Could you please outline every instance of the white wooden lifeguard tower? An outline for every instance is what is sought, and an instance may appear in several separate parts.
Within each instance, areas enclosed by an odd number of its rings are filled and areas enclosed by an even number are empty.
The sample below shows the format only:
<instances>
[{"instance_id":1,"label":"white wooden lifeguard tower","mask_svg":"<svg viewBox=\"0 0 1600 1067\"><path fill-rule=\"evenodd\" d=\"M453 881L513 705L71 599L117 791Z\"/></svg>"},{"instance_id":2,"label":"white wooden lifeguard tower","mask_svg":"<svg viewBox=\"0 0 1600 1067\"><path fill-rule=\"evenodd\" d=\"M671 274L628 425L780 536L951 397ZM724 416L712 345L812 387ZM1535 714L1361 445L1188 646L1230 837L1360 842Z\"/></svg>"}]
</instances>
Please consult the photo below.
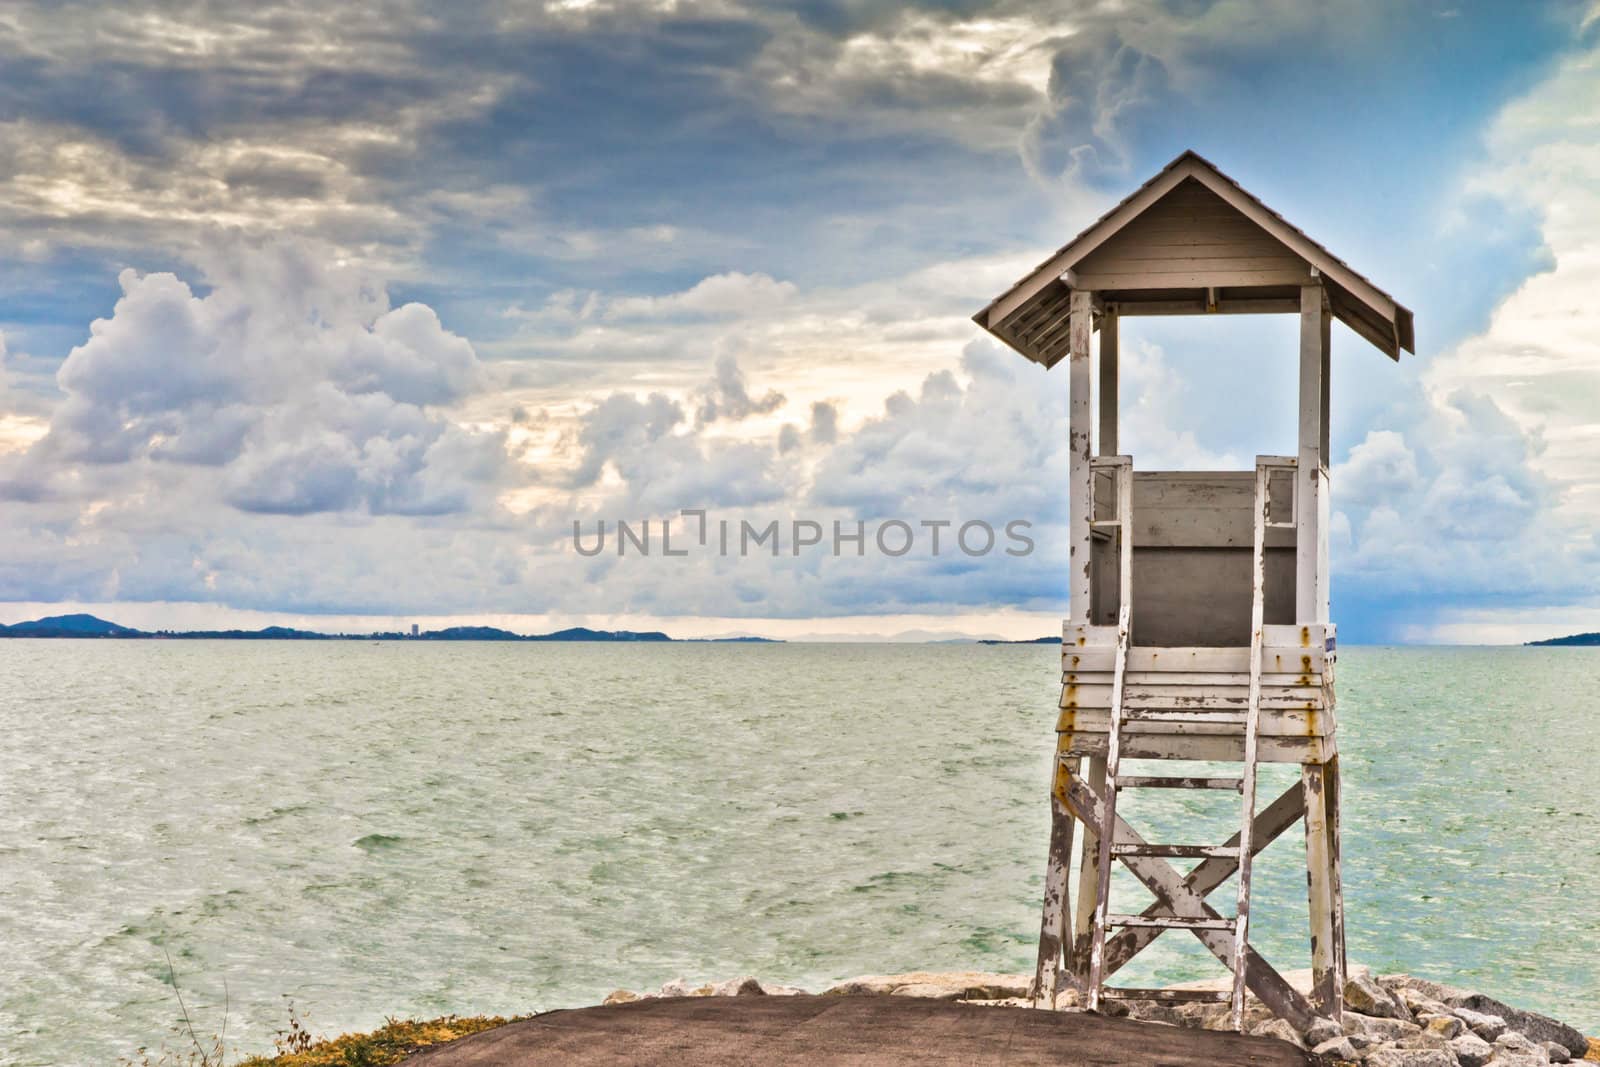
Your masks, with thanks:
<instances>
[{"instance_id":1,"label":"white wooden lifeguard tower","mask_svg":"<svg viewBox=\"0 0 1600 1067\"><path fill-rule=\"evenodd\" d=\"M975 316L976 322L1019 353L1049 368L1066 359L1070 374L1070 617L1065 624L1052 820L1037 971L1037 1004L1054 1007L1062 983L1075 986L1093 1011L1109 998L1230 1002L1234 1027L1243 1028L1245 989L1303 1032L1317 1016L1341 1017L1345 962L1339 850L1339 781L1334 698L1335 629L1330 620L1327 554L1330 318L1335 317L1393 359L1414 348L1412 313L1202 158L1187 151ZM1208 473L1135 471L1133 457L1118 454L1118 321L1125 316L1285 312L1300 316L1298 454L1257 457L1255 470ZM1249 945L1251 858L1288 828L1304 821L1313 987L1308 1001ZM1231 790L1243 795L1240 830L1223 843L1147 842L1117 810L1125 793L1150 788ZM1108 977L1167 930L1188 930L1233 973L1230 991L1115 989ZM1227 761L1240 769L1230 777L1125 774L1124 759ZM1124 864L1156 899L1138 914L1110 911L1110 868ZM1300 781L1259 811L1255 796L1259 762L1299 763ZM1072 848L1076 823L1084 838L1076 915L1069 915ZM1206 896L1237 873L1237 894L1230 908L1213 907ZM1093 411L1091 339L1098 333L1098 435ZM1174 858L1200 861L1185 874L1168 862Z\"/></svg>"}]
</instances>

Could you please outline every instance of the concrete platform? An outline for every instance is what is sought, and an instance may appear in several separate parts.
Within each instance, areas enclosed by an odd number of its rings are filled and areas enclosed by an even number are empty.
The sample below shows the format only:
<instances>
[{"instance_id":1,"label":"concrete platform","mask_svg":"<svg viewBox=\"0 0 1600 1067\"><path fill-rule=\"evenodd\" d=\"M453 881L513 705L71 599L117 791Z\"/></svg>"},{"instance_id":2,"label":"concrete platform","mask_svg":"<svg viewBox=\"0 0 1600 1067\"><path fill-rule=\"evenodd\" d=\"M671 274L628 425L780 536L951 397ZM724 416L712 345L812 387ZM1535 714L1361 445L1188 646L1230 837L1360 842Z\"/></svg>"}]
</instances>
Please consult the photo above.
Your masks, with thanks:
<instances>
[{"instance_id":1,"label":"concrete platform","mask_svg":"<svg viewBox=\"0 0 1600 1067\"><path fill-rule=\"evenodd\" d=\"M666 1067L814 1064L1020 1065L1170 1067L1184 1065L1303 1067L1317 1059L1282 1041L1221 1032L1198 1031L1084 1014L969 1005L895 996L741 996L655 999L620 1005L551 1012L420 1052L402 1062L408 1067L523 1067L530 1065L660 1065Z\"/></svg>"}]
</instances>

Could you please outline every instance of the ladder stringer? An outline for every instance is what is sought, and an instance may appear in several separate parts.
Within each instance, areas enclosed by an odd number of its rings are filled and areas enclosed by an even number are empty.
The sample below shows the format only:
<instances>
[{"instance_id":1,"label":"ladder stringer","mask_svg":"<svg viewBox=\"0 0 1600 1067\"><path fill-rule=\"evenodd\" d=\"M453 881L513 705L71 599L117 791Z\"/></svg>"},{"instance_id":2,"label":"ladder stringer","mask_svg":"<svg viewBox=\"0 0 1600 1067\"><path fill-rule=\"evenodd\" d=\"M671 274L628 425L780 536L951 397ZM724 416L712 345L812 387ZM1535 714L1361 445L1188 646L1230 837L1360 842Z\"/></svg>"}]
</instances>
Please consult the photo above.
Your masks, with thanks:
<instances>
[{"instance_id":1,"label":"ladder stringer","mask_svg":"<svg viewBox=\"0 0 1600 1067\"><path fill-rule=\"evenodd\" d=\"M1132 541L1131 458L1119 455L1097 463L1114 467L1116 474L1116 527L1118 531L1119 582L1118 632L1114 664L1106 763L1106 787L1097 828L1097 888L1089 951L1088 1010L1099 1012L1104 994L1105 958L1113 848L1117 822L1116 815L1125 683L1131 632Z\"/></svg>"},{"instance_id":2,"label":"ladder stringer","mask_svg":"<svg viewBox=\"0 0 1600 1067\"><path fill-rule=\"evenodd\" d=\"M1246 987L1245 970L1248 939L1258 761L1258 728L1260 716L1264 618L1265 554L1265 532L1269 522L1271 466L1257 461L1254 499L1250 673L1244 739L1241 828L1239 838L1239 873L1232 964L1231 1022L1234 1030L1243 1032Z\"/></svg>"}]
</instances>

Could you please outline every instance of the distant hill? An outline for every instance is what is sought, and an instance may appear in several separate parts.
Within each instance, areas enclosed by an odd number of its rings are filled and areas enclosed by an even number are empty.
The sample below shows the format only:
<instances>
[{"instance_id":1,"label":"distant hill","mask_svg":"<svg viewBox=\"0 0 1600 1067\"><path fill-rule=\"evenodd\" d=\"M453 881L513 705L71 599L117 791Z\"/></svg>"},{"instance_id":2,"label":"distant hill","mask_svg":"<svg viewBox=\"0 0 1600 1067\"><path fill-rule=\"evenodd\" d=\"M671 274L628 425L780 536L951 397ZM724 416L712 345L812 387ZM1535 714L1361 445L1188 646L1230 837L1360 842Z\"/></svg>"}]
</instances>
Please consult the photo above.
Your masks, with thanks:
<instances>
[{"instance_id":1,"label":"distant hill","mask_svg":"<svg viewBox=\"0 0 1600 1067\"><path fill-rule=\"evenodd\" d=\"M1047 636L1032 639L1010 640L988 639L979 640L977 643L984 645L1016 645L1020 644L1037 645L1060 644L1063 639L1059 636Z\"/></svg>"},{"instance_id":2,"label":"distant hill","mask_svg":"<svg viewBox=\"0 0 1600 1067\"><path fill-rule=\"evenodd\" d=\"M549 634L533 636L525 639L536 641L669 641L674 640L663 632L598 631L582 627L575 627Z\"/></svg>"},{"instance_id":3,"label":"distant hill","mask_svg":"<svg viewBox=\"0 0 1600 1067\"><path fill-rule=\"evenodd\" d=\"M458 626L419 634L419 639L434 640L516 641L525 639L520 635L499 628L483 626Z\"/></svg>"},{"instance_id":4,"label":"distant hill","mask_svg":"<svg viewBox=\"0 0 1600 1067\"><path fill-rule=\"evenodd\" d=\"M89 637L132 636L139 635L138 631L86 614L70 614L44 618L0 627L0 635L26 637Z\"/></svg>"},{"instance_id":5,"label":"distant hill","mask_svg":"<svg viewBox=\"0 0 1600 1067\"><path fill-rule=\"evenodd\" d=\"M256 631L237 630L167 631L139 635L165 639L261 640L334 640L333 635L279 626L270 626Z\"/></svg>"},{"instance_id":6,"label":"distant hill","mask_svg":"<svg viewBox=\"0 0 1600 1067\"><path fill-rule=\"evenodd\" d=\"M1527 642L1527 646L1600 646L1600 633L1585 633L1537 641Z\"/></svg>"},{"instance_id":7,"label":"distant hill","mask_svg":"<svg viewBox=\"0 0 1600 1067\"><path fill-rule=\"evenodd\" d=\"M542 635L523 635L490 626L461 626L420 633L414 639L409 634L386 632L363 634L330 634L273 625L253 632L238 629L146 632L126 627L86 614L73 614L40 619L0 627L0 637L35 638L89 638L192 639L232 640L391 640L544 642L549 641L634 642L670 642L675 640L663 632L605 631L576 627ZM754 637L720 639L735 642L767 642L772 639Z\"/></svg>"}]
</instances>

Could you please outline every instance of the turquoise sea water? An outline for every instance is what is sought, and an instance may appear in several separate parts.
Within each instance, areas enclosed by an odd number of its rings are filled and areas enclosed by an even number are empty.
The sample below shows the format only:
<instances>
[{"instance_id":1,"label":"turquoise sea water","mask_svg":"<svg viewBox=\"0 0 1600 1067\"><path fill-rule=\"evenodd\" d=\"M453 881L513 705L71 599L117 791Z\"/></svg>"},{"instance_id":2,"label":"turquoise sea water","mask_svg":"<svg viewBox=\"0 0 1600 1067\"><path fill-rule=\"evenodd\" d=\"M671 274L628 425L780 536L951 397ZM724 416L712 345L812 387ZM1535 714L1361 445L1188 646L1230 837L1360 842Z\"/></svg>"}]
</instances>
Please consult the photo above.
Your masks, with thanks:
<instances>
[{"instance_id":1,"label":"turquoise sea water","mask_svg":"<svg viewBox=\"0 0 1600 1067\"><path fill-rule=\"evenodd\" d=\"M1046 788L1059 675L1057 648L1024 646L580 645L31 641L0 643L0 1064L104 1064L166 1039L179 1014L163 950L170 953L197 1029L219 1030L226 998L229 1048L266 1051L292 997L319 1033L371 1028L389 1014L516 1013L596 1002L612 989L745 974L815 988L851 974L917 969L1031 970L1048 821ZM1600 715L1600 649L1345 649L1339 667L1347 925L1352 960L1466 984L1600 1032ZM1305 966L1303 843L1293 832L1262 856L1252 916L1257 945L1280 967ZM1168 935L1138 962L1136 978L1171 981L1222 973L1201 951ZM1184 795L1129 810L1134 822L1185 840L1184 806L1216 801ZM1238 815L1228 804L1210 813L1220 841ZM1262 800L1286 780L1275 768ZM1116 899L1143 907L1130 885Z\"/></svg>"}]
</instances>

